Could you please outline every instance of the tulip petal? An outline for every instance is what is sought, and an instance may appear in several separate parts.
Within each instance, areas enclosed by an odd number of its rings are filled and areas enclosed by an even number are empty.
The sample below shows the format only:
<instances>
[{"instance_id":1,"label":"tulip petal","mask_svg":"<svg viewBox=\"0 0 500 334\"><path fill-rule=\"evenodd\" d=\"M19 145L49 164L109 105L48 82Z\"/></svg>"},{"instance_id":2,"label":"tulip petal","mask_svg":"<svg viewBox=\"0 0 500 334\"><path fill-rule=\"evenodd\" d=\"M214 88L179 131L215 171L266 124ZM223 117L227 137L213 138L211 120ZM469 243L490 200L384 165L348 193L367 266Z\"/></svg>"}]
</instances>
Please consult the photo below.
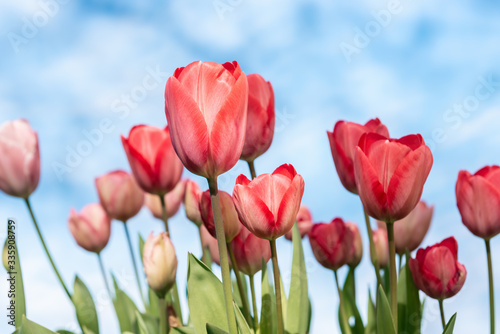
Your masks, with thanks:
<instances>
[{"instance_id":1,"label":"tulip petal","mask_svg":"<svg viewBox=\"0 0 500 334\"><path fill-rule=\"evenodd\" d=\"M291 230L296 219L300 206L301 201L304 191L304 181L301 175L296 175L293 180L291 185L282 197L278 212L277 211L276 225L275 229L281 231L278 237L282 235Z\"/></svg>"},{"instance_id":2,"label":"tulip petal","mask_svg":"<svg viewBox=\"0 0 500 334\"><path fill-rule=\"evenodd\" d=\"M240 174L237 178L236 181L236 185L240 184L243 185L247 185L251 182L244 174Z\"/></svg>"}]
</instances>

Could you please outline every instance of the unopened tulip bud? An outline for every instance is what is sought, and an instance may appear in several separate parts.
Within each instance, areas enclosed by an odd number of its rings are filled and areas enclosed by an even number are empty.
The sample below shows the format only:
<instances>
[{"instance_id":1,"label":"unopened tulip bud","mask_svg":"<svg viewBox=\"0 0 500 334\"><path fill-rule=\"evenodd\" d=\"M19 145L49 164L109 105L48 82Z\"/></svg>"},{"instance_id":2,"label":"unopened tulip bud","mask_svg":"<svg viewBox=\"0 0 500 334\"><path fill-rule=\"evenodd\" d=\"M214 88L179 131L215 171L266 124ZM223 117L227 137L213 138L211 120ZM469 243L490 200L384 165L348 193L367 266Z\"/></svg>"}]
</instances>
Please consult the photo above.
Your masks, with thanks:
<instances>
[{"instance_id":1,"label":"unopened tulip bud","mask_svg":"<svg viewBox=\"0 0 500 334\"><path fill-rule=\"evenodd\" d=\"M299 230L301 237L302 238L303 238L307 235L308 235L311 230L313 225L313 221L311 212L310 211L306 206L302 205L299 209L296 220ZM293 231L291 230L285 234L285 238L288 240L292 240Z\"/></svg>"},{"instance_id":2,"label":"unopened tulip bud","mask_svg":"<svg viewBox=\"0 0 500 334\"><path fill-rule=\"evenodd\" d=\"M110 235L111 222L110 218L100 204L96 203L86 205L79 214L72 208L68 220L69 228L75 240L79 246L91 252L100 253L108 243Z\"/></svg>"},{"instance_id":3,"label":"unopened tulip bud","mask_svg":"<svg viewBox=\"0 0 500 334\"><path fill-rule=\"evenodd\" d=\"M381 268L386 267L389 262L389 249L387 233L386 229L381 227L383 223L382 223L377 230L373 230L373 240L378 262ZM373 263L373 257L371 253L371 258Z\"/></svg>"},{"instance_id":4,"label":"unopened tulip bud","mask_svg":"<svg viewBox=\"0 0 500 334\"><path fill-rule=\"evenodd\" d=\"M239 233L241 226L231 195L224 191L219 191L220 204L222 213L222 217L226 241L228 243L232 241L235 236ZM212 236L216 238L216 231L212 208L211 200L209 190L203 192L200 203L200 207L203 223Z\"/></svg>"},{"instance_id":5,"label":"unopened tulip bud","mask_svg":"<svg viewBox=\"0 0 500 334\"><path fill-rule=\"evenodd\" d=\"M201 226L203 223L201 216L200 208L200 204L202 193L199 186L195 181L191 180L187 180L186 185L184 201L184 205L186 213L186 217L192 222L196 224L197 226Z\"/></svg>"},{"instance_id":6,"label":"unopened tulip bud","mask_svg":"<svg viewBox=\"0 0 500 334\"><path fill-rule=\"evenodd\" d=\"M353 250L351 259L349 260L347 264L352 267L356 267L361 261L363 253L363 246L360 232L356 224L348 222L346 224L347 226L351 231L353 235L353 242L352 244Z\"/></svg>"},{"instance_id":7,"label":"unopened tulip bud","mask_svg":"<svg viewBox=\"0 0 500 334\"><path fill-rule=\"evenodd\" d=\"M164 298L167 292L175 285L177 265L177 259L174 247L166 233L161 233L155 237L152 232L144 244L143 257L143 263L148 285L157 294L159 298Z\"/></svg>"},{"instance_id":8,"label":"unopened tulip bud","mask_svg":"<svg viewBox=\"0 0 500 334\"><path fill-rule=\"evenodd\" d=\"M252 276L262 269L262 262L267 263L271 257L271 252L269 240L262 239L255 236L243 226L242 226L239 234L235 237L231 243L231 246L233 250L235 259L238 265L240 271L247 275Z\"/></svg>"}]
</instances>

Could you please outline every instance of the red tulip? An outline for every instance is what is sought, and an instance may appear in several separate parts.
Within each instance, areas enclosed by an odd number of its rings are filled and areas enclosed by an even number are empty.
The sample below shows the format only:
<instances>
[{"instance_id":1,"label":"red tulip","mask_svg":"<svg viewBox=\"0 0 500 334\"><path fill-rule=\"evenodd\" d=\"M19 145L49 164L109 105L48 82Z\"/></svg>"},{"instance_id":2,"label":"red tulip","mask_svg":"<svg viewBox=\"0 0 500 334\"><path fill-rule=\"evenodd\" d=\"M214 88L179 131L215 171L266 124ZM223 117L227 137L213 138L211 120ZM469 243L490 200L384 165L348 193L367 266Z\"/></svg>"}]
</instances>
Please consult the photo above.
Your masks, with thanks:
<instances>
[{"instance_id":1,"label":"red tulip","mask_svg":"<svg viewBox=\"0 0 500 334\"><path fill-rule=\"evenodd\" d=\"M79 246L91 252L100 253L105 247L109 241L111 225L111 220L106 213L100 204L94 203L85 206L79 214L73 209L71 209L68 221L69 228L75 240Z\"/></svg>"},{"instance_id":2,"label":"red tulip","mask_svg":"<svg viewBox=\"0 0 500 334\"><path fill-rule=\"evenodd\" d=\"M374 132L389 138L389 133L385 125L382 124L378 118L369 121L364 125L352 122L338 121L335 125L333 132L327 131L334 163L342 185L349 191L356 194L358 193L356 186L353 163L355 151L360 138L365 133L370 132Z\"/></svg>"},{"instance_id":3,"label":"red tulip","mask_svg":"<svg viewBox=\"0 0 500 334\"><path fill-rule=\"evenodd\" d=\"M175 187L172 191L164 195L164 199L167 212L167 217L170 218L174 216L178 211L184 199L186 184L186 180L181 180ZM163 219L163 215L161 203L159 196L147 193L145 197L145 203L155 218Z\"/></svg>"},{"instance_id":4,"label":"red tulip","mask_svg":"<svg viewBox=\"0 0 500 334\"><path fill-rule=\"evenodd\" d=\"M266 264L270 260L271 256L271 251L269 242L267 240L259 238L254 235L243 226L242 226L238 235L232 240L231 244L234 254L235 259L240 271L247 275L252 276L262 269L262 265L263 259Z\"/></svg>"},{"instance_id":5,"label":"red tulip","mask_svg":"<svg viewBox=\"0 0 500 334\"><path fill-rule=\"evenodd\" d=\"M378 262L381 268L386 267L389 262L389 249L388 238L385 223L380 222L377 230L373 230L373 241L375 250L377 257ZM373 263L373 257L371 253L371 258Z\"/></svg>"},{"instance_id":6,"label":"red tulip","mask_svg":"<svg viewBox=\"0 0 500 334\"><path fill-rule=\"evenodd\" d=\"M275 122L275 115L274 94L272 86L270 82L266 82L264 78L258 74L251 74L247 76L248 84L248 97L247 120L245 140L240 159L247 161L252 161L267 151L271 144L273 139Z\"/></svg>"},{"instance_id":7,"label":"red tulip","mask_svg":"<svg viewBox=\"0 0 500 334\"><path fill-rule=\"evenodd\" d=\"M0 190L9 195L24 198L28 198L34 191L37 187L40 175L40 160L38 138L37 133L32 130L29 124L26 120L17 120L3 123L0 127Z\"/></svg>"},{"instance_id":8,"label":"red tulip","mask_svg":"<svg viewBox=\"0 0 500 334\"><path fill-rule=\"evenodd\" d=\"M247 229L260 238L272 240L276 239L290 231L296 219L302 197L304 190L304 181L301 175L297 174L293 166L288 164L284 164L276 169L272 174L263 174L251 181L245 176L241 175L237 178L233 193L234 203L240 219Z\"/></svg>"},{"instance_id":9,"label":"red tulip","mask_svg":"<svg viewBox=\"0 0 500 334\"><path fill-rule=\"evenodd\" d=\"M204 249L208 248L212 262L217 263L215 264L220 265L220 258L217 239L210 234L204 225L200 225L200 234L201 242L203 249ZM230 263L230 259L228 259L229 261Z\"/></svg>"},{"instance_id":10,"label":"red tulip","mask_svg":"<svg viewBox=\"0 0 500 334\"><path fill-rule=\"evenodd\" d=\"M194 181L188 179L186 182L186 187L184 201L184 205L186 213L186 217L192 222L196 224L197 226L201 226L203 222L201 216L200 207L200 203L202 192L198 184Z\"/></svg>"},{"instance_id":11,"label":"red tulip","mask_svg":"<svg viewBox=\"0 0 500 334\"><path fill-rule=\"evenodd\" d=\"M308 235L313 225L312 215L310 211L306 206L302 205L299 209L296 219L301 237L302 238L306 235ZM285 238L289 240L292 240L292 229L285 234Z\"/></svg>"},{"instance_id":12,"label":"red tulip","mask_svg":"<svg viewBox=\"0 0 500 334\"><path fill-rule=\"evenodd\" d=\"M475 235L485 239L489 239L500 233L500 166L486 166L478 171L473 175L466 171L460 171L456 185L456 193L457 205L462 218L463 224Z\"/></svg>"},{"instance_id":13,"label":"red tulip","mask_svg":"<svg viewBox=\"0 0 500 334\"><path fill-rule=\"evenodd\" d=\"M226 241L227 243L231 242L236 235L240 232L241 225L231 195L224 191L219 191L219 196ZM216 238L216 231L212 208L209 190L203 192L200 201L200 210L203 223L212 236Z\"/></svg>"},{"instance_id":14,"label":"red tulip","mask_svg":"<svg viewBox=\"0 0 500 334\"><path fill-rule=\"evenodd\" d=\"M356 267L361 261L363 253L363 246L360 232L357 225L353 223L347 222L346 221L346 226L350 229L353 235L352 252L352 256L350 260L349 260L347 264L352 267Z\"/></svg>"},{"instance_id":15,"label":"red tulip","mask_svg":"<svg viewBox=\"0 0 500 334\"><path fill-rule=\"evenodd\" d=\"M352 259L353 253L353 246L354 238L353 234L341 218L334 218L329 224L323 223L314 224L309 235L309 239L312 250L318 262L325 267L332 270L336 270L346 264Z\"/></svg>"},{"instance_id":16,"label":"red tulip","mask_svg":"<svg viewBox=\"0 0 500 334\"><path fill-rule=\"evenodd\" d=\"M432 298L439 299L443 299L451 297L458 293L462 287L465 281L467 272L464 266L457 261L458 245L454 237L449 237L441 242L427 248L418 250L415 260L412 257L409 261L409 266L414 280L417 287Z\"/></svg>"},{"instance_id":17,"label":"red tulip","mask_svg":"<svg viewBox=\"0 0 500 334\"><path fill-rule=\"evenodd\" d=\"M375 218L383 221L392 222L402 219L412 211L420 200L424 184L432 166L433 160L430 149L426 146L421 135L410 135L397 139L390 139L375 133L367 133L362 136L356 149L354 164L356 183L360 198L368 214Z\"/></svg>"},{"instance_id":18,"label":"red tulip","mask_svg":"<svg viewBox=\"0 0 500 334\"><path fill-rule=\"evenodd\" d=\"M117 170L101 176L95 179L95 182L101 204L107 213L109 217L119 220L124 222L136 215L142 207L144 202L144 194L132 175L122 170Z\"/></svg>"},{"instance_id":19,"label":"red tulip","mask_svg":"<svg viewBox=\"0 0 500 334\"><path fill-rule=\"evenodd\" d=\"M150 288L157 293L160 298L163 298L168 291L175 285L177 266L177 259L174 247L167 233L161 233L155 237L152 232L144 244L143 260L144 271L146 275L147 282Z\"/></svg>"},{"instance_id":20,"label":"red tulip","mask_svg":"<svg viewBox=\"0 0 500 334\"><path fill-rule=\"evenodd\" d=\"M238 160L241 154L245 137L248 90L247 79L237 62L221 64L210 62L197 61L176 70L172 76L167 81L165 93L165 107L166 115L172 134L172 142L179 157L186 168L195 174L212 179L232 168Z\"/></svg>"},{"instance_id":21,"label":"red tulip","mask_svg":"<svg viewBox=\"0 0 500 334\"><path fill-rule=\"evenodd\" d=\"M176 186L180 179L183 169L182 165L173 148L171 141L171 135L168 127L161 129L156 127L143 125L139 125L132 128L128 138L122 137L122 142L130 165L133 173L138 183L145 192L156 194L164 194L169 192Z\"/></svg>"}]
</instances>

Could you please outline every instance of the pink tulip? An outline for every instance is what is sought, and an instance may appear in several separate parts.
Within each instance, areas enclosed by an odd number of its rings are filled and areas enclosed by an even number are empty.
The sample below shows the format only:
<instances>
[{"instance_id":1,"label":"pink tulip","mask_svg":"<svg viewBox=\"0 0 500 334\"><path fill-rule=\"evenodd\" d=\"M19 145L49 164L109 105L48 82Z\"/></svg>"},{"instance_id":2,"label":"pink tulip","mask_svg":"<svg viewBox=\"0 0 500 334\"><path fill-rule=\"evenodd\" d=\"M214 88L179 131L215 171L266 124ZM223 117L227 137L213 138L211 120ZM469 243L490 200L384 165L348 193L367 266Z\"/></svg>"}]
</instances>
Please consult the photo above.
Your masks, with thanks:
<instances>
[{"instance_id":1,"label":"pink tulip","mask_svg":"<svg viewBox=\"0 0 500 334\"><path fill-rule=\"evenodd\" d=\"M78 245L88 251L99 254L105 247L109 241L111 225L111 219L107 215L103 208L100 204L95 203L86 205L78 214L74 209L71 209L68 221L69 228Z\"/></svg>"},{"instance_id":2,"label":"pink tulip","mask_svg":"<svg viewBox=\"0 0 500 334\"><path fill-rule=\"evenodd\" d=\"M271 251L269 242L267 240L259 238L254 235L243 226L242 226L238 235L232 240L231 244L234 254L235 259L240 271L247 275L252 276L262 269L262 262L267 263L271 257Z\"/></svg>"},{"instance_id":3,"label":"pink tulip","mask_svg":"<svg viewBox=\"0 0 500 334\"><path fill-rule=\"evenodd\" d=\"M371 132L377 133L386 137L389 137L389 133L385 125L382 124L378 118L369 120L365 125L352 122L338 121L335 125L333 132L327 132L330 143L331 151L336 169L342 184L348 191L357 194L357 191L353 164L355 151L360 138L364 133Z\"/></svg>"},{"instance_id":4,"label":"pink tulip","mask_svg":"<svg viewBox=\"0 0 500 334\"><path fill-rule=\"evenodd\" d=\"M309 235L309 239L312 250L318 262L325 267L334 271L346 264L352 259L353 253L353 245L354 237L351 231L341 218L334 218L329 224L323 223L314 224Z\"/></svg>"},{"instance_id":5,"label":"pink tulip","mask_svg":"<svg viewBox=\"0 0 500 334\"><path fill-rule=\"evenodd\" d=\"M349 260L347 264L352 267L357 267L361 261L363 253L363 246L360 232L358 227L355 223L345 222L346 226L350 229L353 235L352 252L352 256L350 260Z\"/></svg>"},{"instance_id":6,"label":"pink tulip","mask_svg":"<svg viewBox=\"0 0 500 334\"><path fill-rule=\"evenodd\" d=\"M184 199L186 184L186 180L181 180L175 187L172 191L164 195L164 199L166 207L167 213L167 217L170 218L174 216L178 211ZM163 217L161 201L158 195L149 194L147 193L145 197L145 203L148 208L151 212L155 218L163 219Z\"/></svg>"},{"instance_id":7,"label":"pink tulip","mask_svg":"<svg viewBox=\"0 0 500 334\"><path fill-rule=\"evenodd\" d=\"M377 257L378 262L381 268L388 266L389 260L389 249L388 238L385 223L381 222L380 221L378 229L373 231L373 241L375 250ZM372 263L373 261L373 256L371 255Z\"/></svg>"},{"instance_id":8,"label":"pink tulip","mask_svg":"<svg viewBox=\"0 0 500 334\"><path fill-rule=\"evenodd\" d=\"M368 214L376 219L388 222L393 222L401 219L408 215L415 207L419 201L422 193L424 184L432 166L433 160L430 149L426 146L421 135L410 135L397 139L390 139L375 133L367 133L362 136L356 149L354 164L356 183L360 198Z\"/></svg>"},{"instance_id":9,"label":"pink tulip","mask_svg":"<svg viewBox=\"0 0 500 334\"><path fill-rule=\"evenodd\" d=\"M24 198L28 198L34 191L37 187L40 175L40 159L38 139L37 133L32 130L29 124L26 120L17 120L3 123L0 127L0 190L9 195Z\"/></svg>"},{"instance_id":10,"label":"pink tulip","mask_svg":"<svg viewBox=\"0 0 500 334\"><path fill-rule=\"evenodd\" d=\"M241 175L237 178L233 193L234 203L240 219L247 229L260 238L272 240L276 239L290 231L296 219L299 209L304 190L304 181L301 175L297 174L293 166L288 164L284 164L276 169L272 174L263 174L251 181L245 176Z\"/></svg>"},{"instance_id":11,"label":"pink tulip","mask_svg":"<svg viewBox=\"0 0 500 334\"><path fill-rule=\"evenodd\" d=\"M310 231L313 225L312 215L310 211L306 206L302 205L299 209L296 220L298 225L299 230L301 237L302 238L307 235ZM285 238L289 240L292 240L292 229L285 234Z\"/></svg>"},{"instance_id":12,"label":"pink tulip","mask_svg":"<svg viewBox=\"0 0 500 334\"><path fill-rule=\"evenodd\" d=\"M197 61L176 70L172 76L167 81L165 93L165 108L167 120L172 132L172 143L180 159L186 168L193 173L212 179L232 168L238 160L241 154L245 138L248 96L248 86L246 77L237 62L221 64L210 62Z\"/></svg>"},{"instance_id":13,"label":"pink tulip","mask_svg":"<svg viewBox=\"0 0 500 334\"><path fill-rule=\"evenodd\" d=\"M245 140L242 152L240 159L251 162L267 151L273 140L275 121L274 92L270 82L266 82L264 78L258 74L251 74L247 76L248 84L248 97L247 120Z\"/></svg>"},{"instance_id":14,"label":"pink tulip","mask_svg":"<svg viewBox=\"0 0 500 334\"><path fill-rule=\"evenodd\" d=\"M139 125L132 128L128 138L122 137L122 142L130 165L135 178L142 189L146 192L154 194L164 194L170 192L177 184L180 180L183 169L182 163L177 156L173 148L171 141L171 134L168 127L161 129L156 127L143 125Z\"/></svg>"},{"instance_id":15,"label":"pink tulip","mask_svg":"<svg viewBox=\"0 0 500 334\"><path fill-rule=\"evenodd\" d=\"M116 170L101 176L95 179L95 182L101 204L107 213L109 217L125 222L136 215L142 207L144 202L144 193L137 183L132 175L122 170Z\"/></svg>"},{"instance_id":16,"label":"pink tulip","mask_svg":"<svg viewBox=\"0 0 500 334\"><path fill-rule=\"evenodd\" d=\"M451 297L458 293L464 284L466 278L467 272L464 266L457 261L458 245L454 237L449 237L441 242L427 248L418 250L415 259L411 258L409 261L409 266L413 276L416 286L432 298L437 299L443 299Z\"/></svg>"},{"instance_id":17,"label":"pink tulip","mask_svg":"<svg viewBox=\"0 0 500 334\"><path fill-rule=\"evenodd\" d=\"M148 285L160 298L164 298L166 293L175 285L177 265L177 259L174 247L167 233L161 233L155 237L152 232L144 244L143 257L143 263Z\"/></svg>"},{"instance_id":18,"label":"pink tulip","mask_svg":"<svg viewBox=\"0 0 500 334\"><path fill-rule=\"evenodd\" d=\"M200 208L200 204L202 192L200 188L196 182L188 179L186 182L186 187L184 201L184 205L186 213L186 217L192 222L196 224L197 226L201 226L203 222L201 216Z\"/></svg>"},{"instance_id":19,"label":"pink tulip","mask_svg":"<svg viewBox=\"0 0 500 334\"><path fill-rule=\"evenodd\" d=\"M463 170L459 172L458 179L456 185L456 195L457 205L462 218L463 224L475 235L485 239L489 239L500 233L500 166L487 166L477 171L473 176L468 172Z\"/></svg>"},{"instance_id":20,"label":"pink tulip","mask_svg":"<svg viewBox=\"0 0 500 334\"><path fill-rule=\"evenodd\" d=\"M231 242L236 235L240 232L241 225L231 195L224 191L219 191L219 196L222 214L223 226L224 224L225 238L227 243ZM216 231L212 208L211 200L209 190L203 192L200 201L200 207L201 217L204 225L213 237L216 237Z\"/></svg>"}]
</instances>

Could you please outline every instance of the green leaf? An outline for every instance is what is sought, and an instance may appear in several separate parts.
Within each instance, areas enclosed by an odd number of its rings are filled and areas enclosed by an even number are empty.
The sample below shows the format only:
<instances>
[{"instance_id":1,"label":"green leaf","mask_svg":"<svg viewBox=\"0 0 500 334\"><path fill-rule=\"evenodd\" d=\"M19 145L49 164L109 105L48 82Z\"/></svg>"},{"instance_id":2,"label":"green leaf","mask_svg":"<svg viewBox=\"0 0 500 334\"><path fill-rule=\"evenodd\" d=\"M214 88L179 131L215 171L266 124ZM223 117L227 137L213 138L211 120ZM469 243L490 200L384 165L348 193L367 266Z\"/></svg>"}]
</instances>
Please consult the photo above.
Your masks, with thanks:
<instances>
[{"instance_id":1,"label":"green leaf","mask_svg":"<svg viewBox=\"0 0 500 334\"><path fill-rule=\"evenodd\" d=\"M421 308L418 289L413 281L413 277L408 265L409 253L406 254L406 263L400 272L397 286L398 294L398 332L412 334L420 334L421 314Z\"/></svg>"},{"instance_id":2,"label":"green leaf","mask_svg":"<svg viewBox=\"0 0 500 334\"><path fill-rule=\"evenodd\" d=\"M21 318L21 326L18 330L20 334L56 334L52 331L48 329L29 320L23 315Z\"/></svg>"},{"instance_id":3,"label":"green leaf","mask_svg":"<svg viewBox=\"0 0 500 334\"><path fill-rule=\"evenodd\" d=\"M386 295L387 298L390 298L390 271L388 265L386 267L382 268L383 274L382 278L384 291Z\"/></svg>"},{"instance_id":4,"label":"green leaf","mask_svg":"<svg viewBox=\"0 0 500 334\"><path fill-rule=\"evenodd\" d=\"M99 334L99 326L97 313L95 305L91 295L88 289L77 275L74 282L74 291L72 297L73 303L75 307L77 319L81 327L85 327L94 333Z\"/></svg>"},{"instance_id":5,"label":"green leaf","mask_svg":"<svg viewBox=\"0 0 500 334\"><path fill-rule=\"evenodd\" d=\"M276 300L273 288L269 280L268 272L266 263L263 260L262 269L262 281L261 290L262 296L261 311L260 330L260 334L274 334L277 332L276 315Z\"/></svg>"},{"instance_id":6,"label":"green leaf","mask_svg":"<svg viewBox=\"0 0 500 334\"><path fill-rule=\"evenodd\" d=\"M11 256L14 256L13 263L8 262L7 265L14 265L6 268L8 273L16 273L14 274L9 274L8 279L12 277L14 278L15 292L11 299L14 303L15 311L16 315L15 320L15 328L19 328L21 325L23 315L26 315L26 306L24 289L22 273L18 247L15 238L15 225L10 224L11 220L8 220L7 229L7 238L4 247L4 251L8 261L12 260ZM9 287L7 295L11 294ZM6 318L10 321L12 319Z\"/></svg>"},{"instance_id":7,"label":"green leaf","mask_svg":"<svg viewBox=\"0 0 500 334\"><path fill-rule=\"evenodd\" d=\"M194 328L192 327L172 327L170 331L170 334L196 334L196 332Z\"/></svg>"},{"instance_id":8,"label":"green leaf","mask_svg":"<svg viewBox=\"0 0 500 334\"><path fill-rule=\"evenodd\" d=\"M188 296L188 303L192 322L195 329L198 334L206 333L206 324L210 323L227 331L227 323L224 299L223 287L221 282L204 263L197 259L191 252L188 257L189 259L187 284Z\"/></svg>"},{"instance_id":9,"label":"green leaf","mask_svg":"<svg viewBox=\"0 0 500 334\"><path fill-rule=\"evenodd\" d=\"M154 291L150 288L148 288L149 305L147 311L147 313L159 317L159 304L158 306L159 301L158 297Z\"/></svg>"},{"instance_id":10,"label":"green leaf","mask_svg":"<svg viewBox=\"0 0 500 334\"><path fill-rule=\"evenodd\" d=\"M136 311L135 314L137 321L137 332L140 334L152 334L154 333L149 333L145 323L139 311Z\"/></svg>"},{"instance_id":11,"label":"green leaf","mask_svg":"<svg viewBox=\"0 0 500 334\"><path fill-rule=\"evenodd\" d=\"M233 299L234 301L237 305L239 309L243 309L243 304L240 293L239 292L238 285L236 279L237 278L233 279L232 280L232 289L235 293L233 295Z\"/></svg>"},{"instance_id":12,"label":"green leaf","mask_svg":"<svg viewBox=\"0 0 500 334\"><path fill-rule=\"evenodd\" d=\"M233 306L235 310L235 312L237 324L239 331L240 334L251 334L251 332L248 324L246 320L238 306L233 302Z\"/></svg>"},{"instance_id":13,"label":"green leaf","mask_svg":"<svg viewBox=\"0 0 500 334\"><path fill-rule=\"evenodd\" d=\"M443 334L452 334L453 332L456 319L457 313L455 313L450 319L444 329Z\"/></svg>"},{"instance_id":14,"label":"green leaf","mask_svg":"<svg viewBox=\"0 0 500 334\"><path fill-rule=\"evenodd\" d=\"M156 334L159 330L159 317L146 313L140 313L142 322L144 322L146 328L148 333ZM136 327L138 328L139 321L136 322Z\"/></svg>"},{"instance_id":15,"label":"green leaf","mask_svg":"<svg viewBox=\"0 0 500 334\"><path fill-rule=\"evenodd\" d=\"M137 307L127 294L119 288L115 278L113 275L113 280L116 298L113 301L116 312L118 319L121 332L127 331L132 332L135 330L136 316Z\"/></svg>"},{"instance_id":16,"label":"green leaf","mask_svg":"<svg viewBox=\"0 0 500 334\"><path fill-rule=\"evenodd\" d=\"M65 330L57 330L56 333L59 334L74 334L76 333Z\"/></svg>"},{"instance_id":17,"label":"green leaf","mask_svg":"<svg viewBox=\"0 0 500 334\"><path fill-rule=\"evenodd\" d=\"M83 326L83 334L97 334L95 333L91 330L89 329L85 326Z\"/></svg>"},{"instance_id":18,"label":"green leaf","mask_svg":"<svg viewBox=\"0 0 500 334\"><path fill-rule=\"evenodd\" d=\"M218 327L207 323L206 326L206 330L207 334L230 334L227 331L223 330Z\"/></svg>"},{"instance_id":19,"label":"green leaf","mask_svg":"<svg viewBox=\"0 0 500 334\"><path fill-rule=\"evenodd\" d=\"M371 296L371 292L369 289L368 298L367 325L366 325L364 334L374 334L377 332L376 313L376 308L372 300Z\"/></svg>"},{"instance_id":20,"label":"green leaf","mask_svg":"<svg viewBox=\"0 0 500 334\"><path fill-rule=\"evenodd\" d=\"M344 284L342 292L345 312L348 320L352 317L354 317L354 326L349 325L352 333L357 333L361 334L364 333L364 327L363 322L356 304L355 295L355 269L350 267L349 266L349 271ZM340 308L339 310L339 323L342 328L342 322L340 316ZM344 328L343 332L347 332Z\"/></svg>"},{"instance_id":21,"label":"green leaf","mask_svg":"<svg viewBox=\"0 0 500 334\"><path fill-rule=\"evenodd\" d=\"M142 236L139 233L139 251L141 262L142 264L143 262L143 251L145 242Z\"/></svg>"},{"instance_id":22,"label":"green leaf","mask_svg":"<svg viewBox=\"0 0 500 334\"><path fill-rule=\"evenodd\" d=\"M292 334L306 334L309 320L308 307L309 300L308 297L307 274L304 256L301 236L296 222L292 228L293 254L291 276L289 295L286 313L285 332Z\"/></svg>"},{"instance_id":23,"label":"green leaf","mask_svg":"<svg viewBox=\"0 0 500 334\"><path fill-rule=\"evenodd\" d=\"M382 287L380 285L378 289L377 300L377 334L394 334L396 333L392 316L388 300Z\"/></svg>"}]
</instances>

